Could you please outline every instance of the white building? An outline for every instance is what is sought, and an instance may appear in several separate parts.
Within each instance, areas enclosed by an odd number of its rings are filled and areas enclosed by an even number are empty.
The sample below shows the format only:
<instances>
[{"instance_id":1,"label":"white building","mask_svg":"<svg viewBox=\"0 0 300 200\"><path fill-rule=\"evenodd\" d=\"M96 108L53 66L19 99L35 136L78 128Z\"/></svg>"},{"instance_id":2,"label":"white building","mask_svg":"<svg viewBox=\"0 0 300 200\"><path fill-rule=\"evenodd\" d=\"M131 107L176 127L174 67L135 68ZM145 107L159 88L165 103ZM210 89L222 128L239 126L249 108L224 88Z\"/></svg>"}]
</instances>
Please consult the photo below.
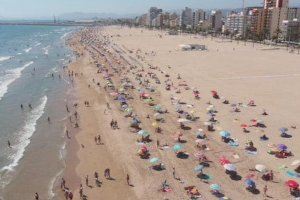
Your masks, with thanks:
<instances>
[{"instance_id":1,"label":"white building","mask_svg":"<svg viewBox=\"0 0 300 200\"><path fill-rule=\"evenodd\" d=\"M147 25L149 26L153 26L152 21L153 23L153 21L158 15L162 13L162 9L158 9L157 7L151 7L149 10L148 14Z\"/></svg>"},{"instance_id":2,"label":"white building","mask_svg":"<svg viewBox=\"0 0 300 200\"><path fill-rule=\"evenodd\" d=\"M193 17L192 26L195 27L199 26L199 24L203 22L204 20L205 22L206 15L205 11L204 11L200 9L197 10L193 12Z\"/></svg>"},{"instance_id":3,"label":"white building","mask_svg":"<svg viewBox=\"0 0 300 200\"><path fill-rule=\"evenodd\" d=\"M225 30L229 31L232 34L237 35L237 34L242 36L244 32L244 17L243 12L239 13L231 13L226 17L225 26Z\"/></svg>"}]
</instances>

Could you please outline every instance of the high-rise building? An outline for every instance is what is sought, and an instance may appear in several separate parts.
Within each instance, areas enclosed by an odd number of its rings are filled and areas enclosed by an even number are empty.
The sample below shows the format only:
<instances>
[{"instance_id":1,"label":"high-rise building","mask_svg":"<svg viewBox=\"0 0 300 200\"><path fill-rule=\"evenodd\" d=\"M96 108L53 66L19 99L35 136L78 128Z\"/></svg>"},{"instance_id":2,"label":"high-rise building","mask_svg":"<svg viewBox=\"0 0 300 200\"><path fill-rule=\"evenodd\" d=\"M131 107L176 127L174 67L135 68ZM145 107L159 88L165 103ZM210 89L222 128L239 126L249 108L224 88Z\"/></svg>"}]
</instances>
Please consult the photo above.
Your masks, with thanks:
<instances>
[{"instance_id":1,"label":"high-rise building","mask_svg":"<svg viewBox=\"0 0 300 200\"><path fill-rule=\"evenodd\" d=\"M292 21L290 20L298 19L299 22L300 20L300 8L294 7L292 8L288 8L287 20Z\"/></svg>"},{"instance_id":2,"label":"high-rise building","mask_svg":"<svg viewBox=\"0 0 300 200\"><path fill-rule=\"evenodd\" d=\"M212 30L214 30L216 32L220 32L222 30L223 22L222 20L223 16L222 11L220 10L216 10L218 11L212 11L210 17L210 21Z\"/></svg>"},{"instance_id":3,"label":"high-rise building","mask_svg":"<svg viewBox=\"0 0 300 200\"><path fill-rule=\"evenodd\" d=\"M282 35L283 39L287 41L291 41L300 42L300 21L299 21L296 19L292 20L284 20L282 23Z\"/></svg>"},{"instance_id":4,"label":"high-rise building","mask_svg":"<svg viewBox=\"0 0 300 200\"><path fill-rule=\"evenodd\" d=\"M264 30L265 34L271 38L276 37L278 38L279 35L281 31L282 20L286 20L288 12L288 6L289 0L264 0Z\"/></svg>"},{"instance_id":5,"label":"high-rise building","mask_svg":"<svg viewBox=\"0 0 300 200\"><path fill-rule=\"evenodd\" d=\"M192 27L193 15L192 9L187 7L181 12L180 21L180 26L183 27L187 28L188 27Z\"/></svg>"},{"instance_id":6,"label":"high-rise building","mask_svg":"<svg viewBox=\"0 0 300 200\"><path fill-rule=\"evenodd\" d=\"M239 13L233 12L226 17L225 26L225 30L230 32L231 34L240 35L242 36L244 31L244 16L243 12Z\"/></svg>"},{"instance_id":7,"label":"high-rise building","mask_svg":"<svg viewBox=\"0 0 300 200\"><path fill-rule=\"evenodd\" d=\"M203 22L205 20L206 16L206 15L205 11L204 11L200 9L196 10L193 12L192 25L194 29L195 27L199 26L199 23Z\"/></svg>"},{"instance_id":8,"label":"high-rise building","mask_svg":"<svg viewBox=\"0 0 300 200\"><path fill-rule=\"evenodd\" d=\"M148 16L147 25L149 26L153 26L152 21L153 23L153 21L158 15L162 13L162 9L158 9L157 7L152 7L149 9Z\"/></svg>"},{"instance_id":9,"label":"high-rise building","mask_svg":"<svg viewBox=\"0 0 300 200\"><path fill-rule=\"evenodd\" d=\"M244 9L245 14L245 18L246 24L245 31L247 32L244 34L248 37L261 37L263 32L263 21L264 11L263 7L248 7Z\"/></svg>"}]
</instances>

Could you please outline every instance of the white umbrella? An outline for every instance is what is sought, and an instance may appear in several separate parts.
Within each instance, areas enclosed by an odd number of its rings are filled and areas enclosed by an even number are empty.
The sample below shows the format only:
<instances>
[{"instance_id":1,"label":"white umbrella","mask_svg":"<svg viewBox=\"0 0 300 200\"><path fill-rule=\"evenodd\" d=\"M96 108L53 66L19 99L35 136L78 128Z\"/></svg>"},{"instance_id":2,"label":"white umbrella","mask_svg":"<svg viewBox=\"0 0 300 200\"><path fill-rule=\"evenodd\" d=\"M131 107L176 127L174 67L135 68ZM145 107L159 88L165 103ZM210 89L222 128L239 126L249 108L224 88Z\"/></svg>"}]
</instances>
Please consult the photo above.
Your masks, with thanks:
<instances>
[{"instance_id":1,"label":"white umbrella","mask_svg":"<svg viewBox=\"0 0 300 200\"><path fill-rule=\"evenodd\" d=\"M236 169L235 165L231 164L225 164L224 167L226 170L231 171L236 171Z\"/></svg>"},{"instance_id":2,"label":"white umbrella","mask_svg":"<svg viewBox=\"0 0 300 200\"><path fill-rule=\"evenodd\" d=\"M187 123L192 122L190 120L183 118L181 118L177 120L177 122L182 123Z\"/></svg>"},{"instance_id":3,"label":"white umbrella","mask_svg":"<svg viewBox=\"0 0 300 200\"><path fill-rule=\"evenodd\" d=\"M257 164L256 166L255 164L255 169L260 172L263 173L265 173L267 170L266 166L265 166L261 164Z\"/></svg>"}]
</instances>

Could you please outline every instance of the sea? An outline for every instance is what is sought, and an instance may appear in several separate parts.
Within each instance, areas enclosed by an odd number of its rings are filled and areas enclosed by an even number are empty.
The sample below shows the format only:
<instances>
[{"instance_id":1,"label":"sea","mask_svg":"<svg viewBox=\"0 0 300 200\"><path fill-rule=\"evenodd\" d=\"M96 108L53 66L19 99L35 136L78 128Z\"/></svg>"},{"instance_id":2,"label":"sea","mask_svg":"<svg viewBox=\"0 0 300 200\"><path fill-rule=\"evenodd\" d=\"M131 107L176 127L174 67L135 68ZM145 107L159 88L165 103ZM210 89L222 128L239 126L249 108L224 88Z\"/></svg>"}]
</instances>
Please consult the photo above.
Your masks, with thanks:
<instances>
[{"instance_id":1,"label":"sea","mask_svg":"<svg viewBox=\"0 0 300 200\"><path fill-rule=\"evenodd\" d=\"M56 180L61 174L64 168L65 150L65 141L64 137L66 116L65 107L67 99L67 92L70 84L63 72L63 67L67 65L74 57L70 49L66 46L65 41L77 28L73 27L39 26L5 26L0 26L0 200L9 200L34 199L34 193L38 192L42 199L52 199L55 195L54 187Z\"/></svg>"}]
</instances>

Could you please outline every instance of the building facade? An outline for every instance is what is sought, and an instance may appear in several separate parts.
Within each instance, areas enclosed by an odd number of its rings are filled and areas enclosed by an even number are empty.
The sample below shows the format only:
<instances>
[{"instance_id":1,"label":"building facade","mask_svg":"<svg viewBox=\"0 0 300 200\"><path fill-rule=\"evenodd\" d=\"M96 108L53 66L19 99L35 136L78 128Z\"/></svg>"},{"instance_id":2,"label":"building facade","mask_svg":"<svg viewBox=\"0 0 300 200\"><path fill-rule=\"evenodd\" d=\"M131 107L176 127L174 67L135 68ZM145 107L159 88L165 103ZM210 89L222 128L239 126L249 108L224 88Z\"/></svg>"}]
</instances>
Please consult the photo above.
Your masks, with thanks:
<instances>
[{"instance_id":1,"label":"building facade","mask_svg":"<svg viewBox=\"0 0 300 200\"><path fill-rule=\"evenodd\" d=\"M154 19L160 14L162 13L162 9L158 9L157 7L151 7L149 10L148 14L147 25L151 27L151 26L155 26L151 23L155 21Z\"/></svg>"},{"instance_id":2,"label":"building facade","mask_svg":"<svg viewBox=\"0 0 300 200\"><path fill-rule=\"evenodd\" d=\"M193 17L193 12L191 8L186 7L181 13L180 18L180 26L183 28L189 28L189 27L191 28L192 27Z\"/></svg>"},{"instance_id":3,"label":"building facade","mask_svg":"<svg viewBox=\"0 0 300 200\"><path fill-rule=\"evenodd\" d=\"M223 22L222 20L223 16L222 11L220 10L216 10L218 11L212 11L210 17L210 21L212 30L216 32L220 32L222 30Z\"/></svg>"},{"instance_id":4,"label":"building facade","mask_svg":"<svg viewBox=\"0 0 300 200\"><path fill-rule=\"evenodd\" d=\"M238 35L242 36L244 32L244 16L243 12L239 13L232 12L226 17L225 26L225 30L229 32L229 33L234 35Z\"/></svg>"},{"instance_id":5,"label":"building facade","mask_svg":"<svg viewBox=\"0 0 300 200\"><path fill-rule=\"evenodd\" d=\"M278 38L282 28L282 21L287 19L288 11L288 6L289 0L264 0L264 34L270 38Z\"/></svg>"}]
</instances>

